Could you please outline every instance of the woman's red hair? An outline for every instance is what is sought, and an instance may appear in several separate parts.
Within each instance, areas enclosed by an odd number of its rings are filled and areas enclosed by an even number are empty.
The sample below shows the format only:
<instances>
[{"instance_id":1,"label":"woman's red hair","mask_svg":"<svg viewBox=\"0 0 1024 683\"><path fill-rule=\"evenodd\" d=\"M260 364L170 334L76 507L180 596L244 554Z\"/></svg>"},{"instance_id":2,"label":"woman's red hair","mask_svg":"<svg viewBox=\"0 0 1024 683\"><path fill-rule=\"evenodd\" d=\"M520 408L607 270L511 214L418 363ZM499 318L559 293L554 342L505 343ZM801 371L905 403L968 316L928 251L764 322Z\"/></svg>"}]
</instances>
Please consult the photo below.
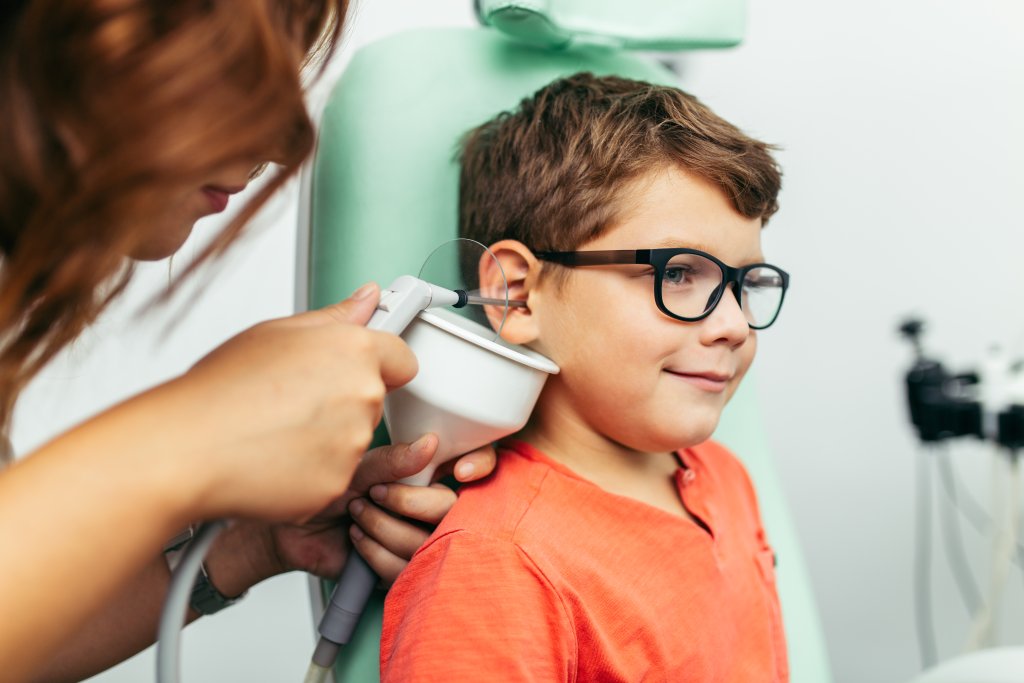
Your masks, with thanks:
<instances>
[{"instance_id":1,"label":"woman's red hair","mask_svg":"<svg viewBox=\"0 0 1024 683\"><path fill-rule=\"evenodd\" d=\"M329 55L340 34L347 0L37 0L8 2L0 10L0 219L0 435L8 425L14 403L23 387L57 352L77 336L128 283L132 270L124 255L134 253L147 237L147 221L166 212L169 195L202 186L220 170L270 156L283 168L201 254L191 268L224 252L258 208L294 173L313 147L313 128L305 108L300 71L311 54Z\"/></svg>"}]
</instances>

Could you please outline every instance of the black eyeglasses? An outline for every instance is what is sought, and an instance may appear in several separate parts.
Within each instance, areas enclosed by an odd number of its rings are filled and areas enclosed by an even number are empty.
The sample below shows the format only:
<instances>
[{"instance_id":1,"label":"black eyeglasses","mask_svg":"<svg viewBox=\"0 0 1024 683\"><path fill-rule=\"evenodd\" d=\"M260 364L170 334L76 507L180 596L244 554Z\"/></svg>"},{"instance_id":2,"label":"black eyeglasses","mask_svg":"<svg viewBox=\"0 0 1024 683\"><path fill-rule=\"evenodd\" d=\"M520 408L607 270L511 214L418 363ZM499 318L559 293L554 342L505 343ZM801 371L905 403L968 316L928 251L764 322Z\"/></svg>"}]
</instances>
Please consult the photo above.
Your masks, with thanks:
<instances>
[{"instance_id":1,"label":"black eyeglasses","mask_svg":"<svg viewBox=\"0 0 1024 683\"><path fill-rule=\"evenodd\" d=\"M726 288L732 283L733 293L751 328L758 330L767 328L775 321L781 308L789 281L789 274L774 265L757 263L735 268L702 251L685 248L550 252L535 252L536 258L570 267L632 264L651 265L654 269L654 298L659 309L671 318L688 322L700 321L710 315L720 301Z\"/></svg>"}]
</instances>

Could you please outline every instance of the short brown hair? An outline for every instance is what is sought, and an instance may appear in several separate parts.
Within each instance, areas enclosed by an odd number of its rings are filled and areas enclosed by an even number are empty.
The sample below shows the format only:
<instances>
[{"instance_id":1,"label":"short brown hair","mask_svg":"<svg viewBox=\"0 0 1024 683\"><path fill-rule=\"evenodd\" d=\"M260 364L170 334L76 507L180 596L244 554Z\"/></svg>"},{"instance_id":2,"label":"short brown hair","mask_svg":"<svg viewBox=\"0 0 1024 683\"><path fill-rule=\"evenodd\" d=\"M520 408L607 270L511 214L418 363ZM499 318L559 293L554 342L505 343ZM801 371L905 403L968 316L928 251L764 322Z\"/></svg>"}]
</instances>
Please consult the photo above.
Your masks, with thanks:
<instances>
[{"instance_id":1,"label":"short brown hair","mask_svg":"<svg viewBox=\"0 0 1024 683\"><path fill-rule=\"evenodd\" d=\"M489 245L503 239L515 239L535 250L571 250L603 233L615 221L618 195L628 182L667 164L677 166L719 186L741 215L766 221L776 211L782 173L770 152L773 147L749 137L680 89L617 77L581 73L555 81L523 100L515 110L502 113L466 134L461 144L460 235Z\"/></svg>"}]
</instances>

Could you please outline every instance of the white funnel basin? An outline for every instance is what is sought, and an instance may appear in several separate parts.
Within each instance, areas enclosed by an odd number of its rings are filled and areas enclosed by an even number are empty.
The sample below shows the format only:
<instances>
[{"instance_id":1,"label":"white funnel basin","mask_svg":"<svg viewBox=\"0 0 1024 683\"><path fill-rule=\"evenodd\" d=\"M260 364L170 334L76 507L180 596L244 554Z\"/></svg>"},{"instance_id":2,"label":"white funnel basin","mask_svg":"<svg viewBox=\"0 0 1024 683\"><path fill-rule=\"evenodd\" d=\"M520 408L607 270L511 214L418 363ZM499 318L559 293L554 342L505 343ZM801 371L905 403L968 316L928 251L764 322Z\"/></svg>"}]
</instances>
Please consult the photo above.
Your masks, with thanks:
<instances>
[{"instance_id":1,"label":"white funnel basin","mask_svg":"<svg viewBox=\"0 0 1024 683\"><path fill-rule=\"evenodd\" d=\"M430 431L439 437L438 451L429 467L404 483L428 485L436 467L446 461L520 430L527 422L547 377L558 372L558 367L547 358L527 348L494 341L493 330L442 309L421 312L401 335L415 354L419 363L418 375L408 384L388 394L384 406L384 416L392 441L410 443Z\"/></svg>"}]
</instances>

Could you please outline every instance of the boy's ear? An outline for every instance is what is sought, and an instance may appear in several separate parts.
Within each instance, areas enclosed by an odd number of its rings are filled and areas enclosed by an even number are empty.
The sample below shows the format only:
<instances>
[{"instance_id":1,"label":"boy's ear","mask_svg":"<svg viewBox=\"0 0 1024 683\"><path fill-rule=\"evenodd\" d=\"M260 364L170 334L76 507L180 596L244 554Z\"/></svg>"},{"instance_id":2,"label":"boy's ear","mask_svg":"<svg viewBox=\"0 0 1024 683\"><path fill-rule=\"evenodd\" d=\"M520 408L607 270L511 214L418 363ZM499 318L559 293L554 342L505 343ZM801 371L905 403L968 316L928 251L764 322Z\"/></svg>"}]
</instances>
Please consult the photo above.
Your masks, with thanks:
<instances>
[{"instance_id":1,"label":"boy's ear","mask_svg":"<svg viewBox=\"0 0 1024 683\"><path fill-rule=\"evenodd\" d=\"M504 300L506 284L509 300L526 302L526 306L509 305L500 337L513 344L526 344L538 339L537 319L529 305L531 293L537 284L541 263L524 244L515 240L503 240L489 246L490 252L482 255L479 264L480 287L482 296ZM498 329L505 311L503 306L484 306L484 310L492 327Z\"/></svg>"}]
</instances>

